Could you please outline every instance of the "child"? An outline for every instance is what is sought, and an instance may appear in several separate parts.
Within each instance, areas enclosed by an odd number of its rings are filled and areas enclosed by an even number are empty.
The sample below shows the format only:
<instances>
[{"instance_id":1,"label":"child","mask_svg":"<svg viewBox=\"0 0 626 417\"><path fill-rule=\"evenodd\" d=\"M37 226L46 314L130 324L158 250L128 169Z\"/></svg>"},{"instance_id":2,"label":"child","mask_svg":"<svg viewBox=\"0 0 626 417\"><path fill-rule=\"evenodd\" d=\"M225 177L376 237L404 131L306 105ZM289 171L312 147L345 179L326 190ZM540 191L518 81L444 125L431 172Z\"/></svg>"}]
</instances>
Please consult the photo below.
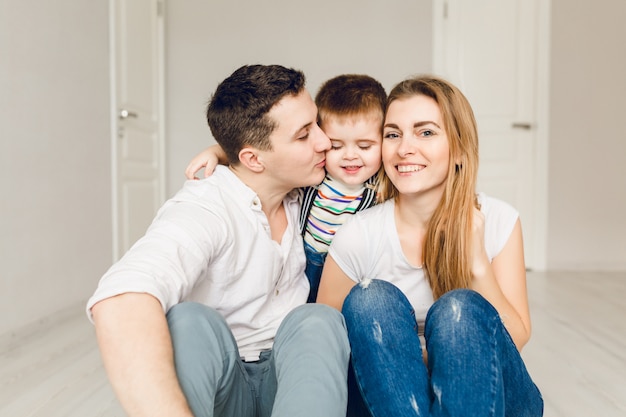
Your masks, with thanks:
<instances>
[{"instance_id":1,"label":"child","mask_svg":"<svg viewBox=\"0 0 626 417\"><path fill-rule=\"evenodd\" d=\"M386 92L380 83L368 75L346 74L331 78L322 85L315 99L318 110L318 124L330 139L332 147L326 154L326 177L319 186L302 189L302 202L300 222L307 259L306 274L310 284L309 303L316 300L323 265L330 244L336 231L350 215L374 205L376 201L375 183L381 163L382 127L386 102ZM197 170L206 165L205 177L211 173L217 160L223 161L220 151L213 146L193 158L186 170L187 177L192 179Z\"/></svg>"}]
</instances>

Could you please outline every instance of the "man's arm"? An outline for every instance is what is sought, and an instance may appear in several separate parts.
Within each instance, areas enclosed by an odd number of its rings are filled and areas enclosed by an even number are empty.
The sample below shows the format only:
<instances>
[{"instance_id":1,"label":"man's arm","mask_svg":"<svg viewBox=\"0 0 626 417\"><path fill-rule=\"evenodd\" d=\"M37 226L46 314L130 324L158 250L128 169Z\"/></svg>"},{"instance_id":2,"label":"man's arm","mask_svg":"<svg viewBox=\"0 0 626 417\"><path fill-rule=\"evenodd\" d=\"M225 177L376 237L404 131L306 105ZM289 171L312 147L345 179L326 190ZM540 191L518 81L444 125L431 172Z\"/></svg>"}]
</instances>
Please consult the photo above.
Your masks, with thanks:
<instances>
[{"instance_id":1,"label":"man's arm","mask_svg":"<svg viewBox=\"0 0 626 417\"><path fill-rule=\"evenodd\" d=\"M127 293L100 301L92 307L92 313L95 325L97 338L107 373L118 398L123 407L130 417L158 416L181 417L193 417L177 379L174 366L172 344L166 319L159 301L151 295L140 293Z\"/></svg>"}]
</instances>

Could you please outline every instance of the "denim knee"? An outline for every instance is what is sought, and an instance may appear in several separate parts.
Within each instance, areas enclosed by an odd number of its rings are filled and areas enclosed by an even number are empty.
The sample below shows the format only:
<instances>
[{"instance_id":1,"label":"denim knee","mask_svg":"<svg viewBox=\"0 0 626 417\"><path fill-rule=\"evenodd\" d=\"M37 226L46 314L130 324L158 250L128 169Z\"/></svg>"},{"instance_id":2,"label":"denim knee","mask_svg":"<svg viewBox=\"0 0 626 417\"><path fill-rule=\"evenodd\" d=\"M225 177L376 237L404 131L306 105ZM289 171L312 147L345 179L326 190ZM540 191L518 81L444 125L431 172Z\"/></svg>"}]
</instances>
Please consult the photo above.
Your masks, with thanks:
<instances>
[{"instance_id":1,"label":"denim knee","mask_svg":"<svg viewBox=\"0 0 626 417\"><path fill-rule=\"evenodd\" d=\"M455 321L466 320L470 320L474 318L480 318L486 315L492 315L497 314L496 310L491 305L484 297L477 292L469 289L457 289L446 293L435 302L429 311L428 315L428 319L437 321L439 317L450 319Z\"/></svg>"},{"instance_id":2,"label":"denim knee","mask_svg":"<svg viewBox=\"0 0 626 417\"><path fill-rule=\"evenodd\" d=\"M481 295L475 291L467 289L459 289L450 291L439 298L430 309L426 318L425 335L427 340L435 333L444 337L449 341L454 340L453 335L460 336L466 332L471 333L477 332L482 328L484 324L499 318L498 314L494 307ZM442 333L450 333L445 335Z\"/></svg>"},{"instance_id":3,"label":"denim knee","mask_svg":"<svg viewBox=\"0 0 626 417\"><path fill-rule=\"evenodd\" d=\"M400 289L393 284L387 281L376 279L362 281L353 287L344 301L342 312L346 317L354 317L366 315L374 315L387 312L391 309L412 310L412 307Z\"/></svg>"}]
</instances>

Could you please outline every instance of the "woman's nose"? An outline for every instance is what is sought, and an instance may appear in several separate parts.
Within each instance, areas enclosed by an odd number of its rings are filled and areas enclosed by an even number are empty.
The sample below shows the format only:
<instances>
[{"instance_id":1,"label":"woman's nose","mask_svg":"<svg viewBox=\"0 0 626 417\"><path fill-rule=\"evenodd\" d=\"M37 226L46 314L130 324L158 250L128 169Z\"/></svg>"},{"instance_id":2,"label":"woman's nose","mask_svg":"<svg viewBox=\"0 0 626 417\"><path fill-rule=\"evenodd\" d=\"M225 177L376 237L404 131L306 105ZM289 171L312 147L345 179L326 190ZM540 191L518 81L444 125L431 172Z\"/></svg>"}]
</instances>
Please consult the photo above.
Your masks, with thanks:
<instances>
[{"instance_id":1,"label":"woman's nose","mask_svg":"<svg viewBox=\"0 0 626 417\"><path fill-rule=\"evenodd\" d=\"M411 154L415 153L415 146L414 141L410 140L410 138L404 137L400 140L400 143L397 151L400 157L405 157Z\"/></svg>"}]
</instances>

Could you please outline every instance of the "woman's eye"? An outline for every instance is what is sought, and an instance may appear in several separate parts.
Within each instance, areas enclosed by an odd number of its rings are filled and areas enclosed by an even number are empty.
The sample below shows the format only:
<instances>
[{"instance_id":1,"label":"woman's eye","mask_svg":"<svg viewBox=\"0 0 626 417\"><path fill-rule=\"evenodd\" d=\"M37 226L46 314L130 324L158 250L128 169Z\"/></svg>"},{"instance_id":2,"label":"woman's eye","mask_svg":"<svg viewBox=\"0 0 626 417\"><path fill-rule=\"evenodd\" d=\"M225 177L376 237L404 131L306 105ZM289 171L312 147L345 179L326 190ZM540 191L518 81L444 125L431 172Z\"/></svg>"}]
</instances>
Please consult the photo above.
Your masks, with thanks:
<instances>
[{"instance_id":1,"label":"woman's eye","mask_svg":"<svg viewBox=\"0 0 626 417\"><path fill-rule=\"evenodd\" d=\"M422 132L421 131L421 136L426 137L430 137L434 135L436 133L431 130L426 130Z\"/></svg>"},{"instance_id":2,"label":"woman's eye","mask_svg":"<svg viewBox=\"0 0 626 417\"><path fill-rule=\"evenodd\" d=\"M386 132L383 137L386 139L395 139L399 137L399 135L395 132Z\"/></svg>"}]
</instances>

